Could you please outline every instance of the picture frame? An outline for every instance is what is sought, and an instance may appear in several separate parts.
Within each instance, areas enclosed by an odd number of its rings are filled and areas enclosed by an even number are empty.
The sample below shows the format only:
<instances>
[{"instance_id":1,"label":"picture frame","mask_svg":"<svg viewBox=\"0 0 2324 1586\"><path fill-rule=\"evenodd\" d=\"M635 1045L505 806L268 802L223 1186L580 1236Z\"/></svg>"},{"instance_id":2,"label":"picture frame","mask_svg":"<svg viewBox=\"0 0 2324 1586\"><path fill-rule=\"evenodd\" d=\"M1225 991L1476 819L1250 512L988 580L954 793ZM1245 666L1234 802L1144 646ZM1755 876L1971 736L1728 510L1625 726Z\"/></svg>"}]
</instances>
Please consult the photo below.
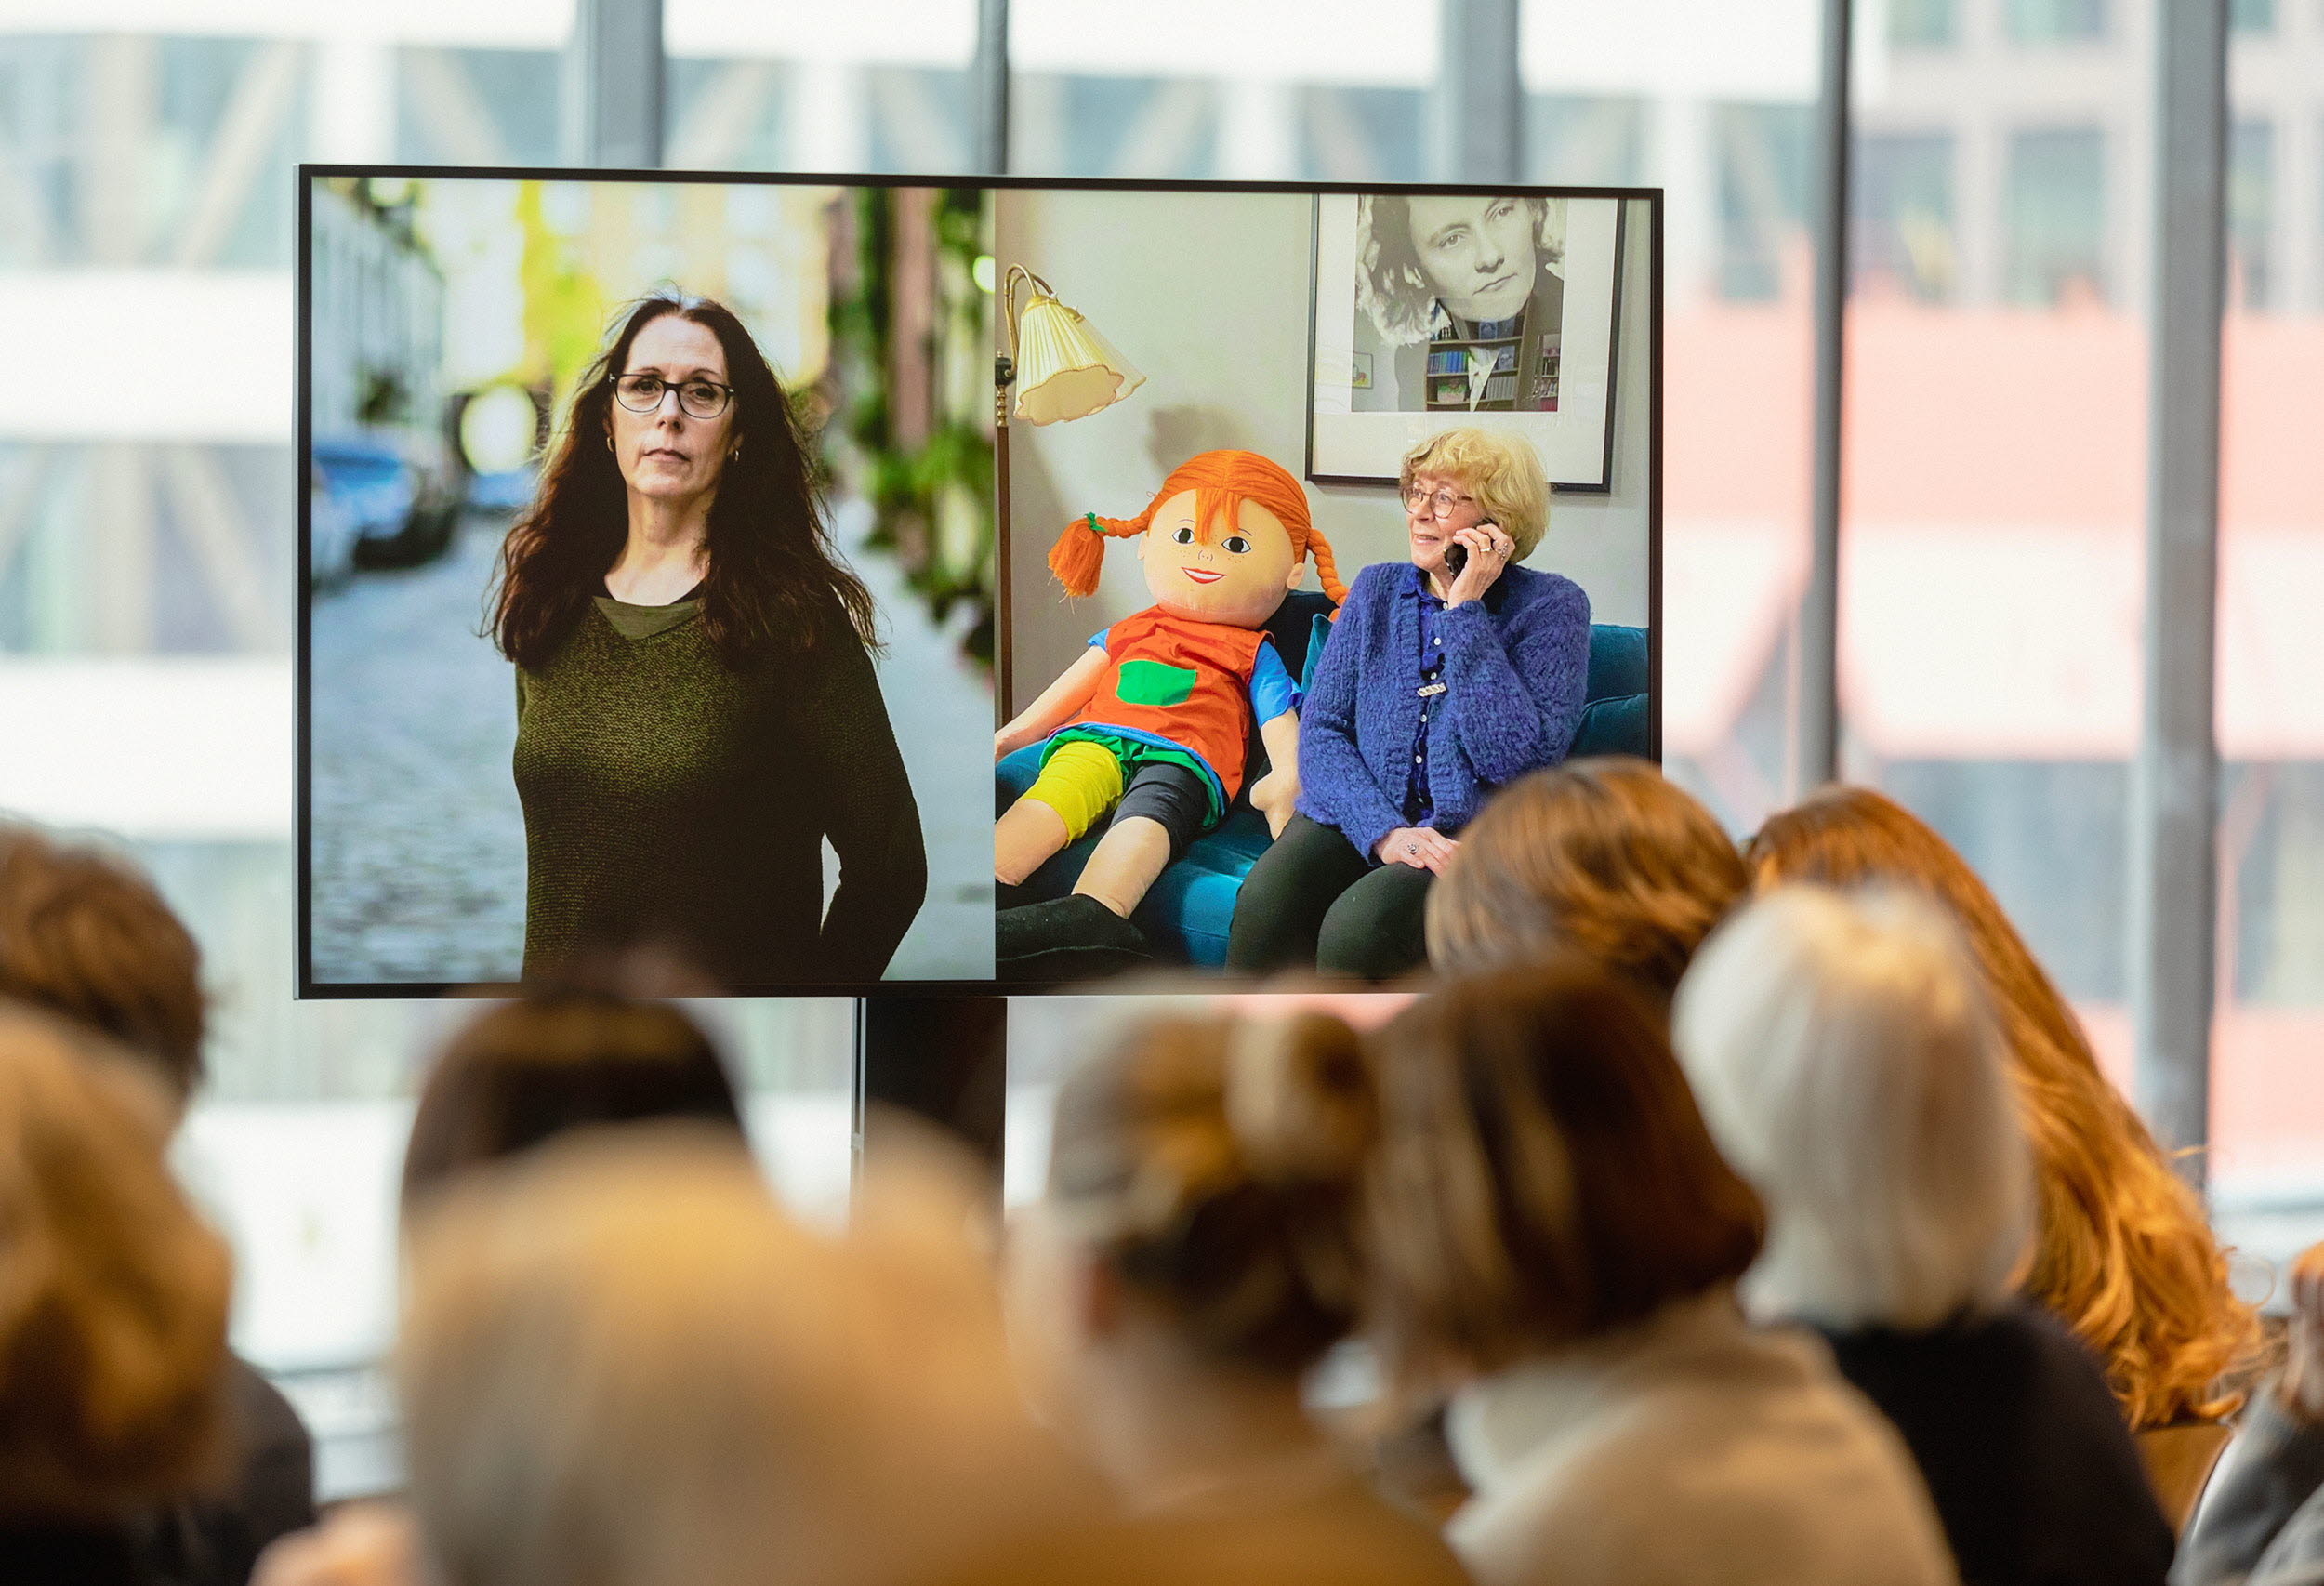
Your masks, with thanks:
<instances>
[{"instance_id":1,"label":"picture frame","mask_svg":"<svg viewBox=\"0 0 2324 1586\"><path fill-rule=\"evenodd\" d=\"M1306 478L1317 483L1394 484L1403 456L1427 435L1458 423L1521 432L1534 443L1554 488L1604 493L1611 484L1623 241L1623 202L1617 196L1480 189L1431 200L1424 213L1403 192L1326 192L1314 200Z\"/></svg>"}]
</instances>

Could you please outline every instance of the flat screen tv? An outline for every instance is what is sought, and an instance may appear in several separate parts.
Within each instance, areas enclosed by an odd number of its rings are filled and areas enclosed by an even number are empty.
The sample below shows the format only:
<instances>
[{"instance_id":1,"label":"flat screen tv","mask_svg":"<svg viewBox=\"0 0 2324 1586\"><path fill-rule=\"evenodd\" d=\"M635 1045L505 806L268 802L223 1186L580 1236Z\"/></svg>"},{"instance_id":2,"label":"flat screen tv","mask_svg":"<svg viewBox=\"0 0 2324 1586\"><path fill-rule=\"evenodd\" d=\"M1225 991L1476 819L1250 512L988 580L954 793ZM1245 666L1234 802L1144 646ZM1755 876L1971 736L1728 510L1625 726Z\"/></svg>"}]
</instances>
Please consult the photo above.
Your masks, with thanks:
<instances>
[{"instance_id":1,"label":"flat screen tv","mask_svg":"<svg viewBox=\"0 0 2324 1586\"><path fill-rule=\"evenodd\" d=\"M307 997L428 996L535 981L647 954L706 989L791 996L1089 987L1129 969L1326 968L1388 977L1413 967L1395 939L1466 819L1526 766L1592 752L1659 757L1660 194L1651 190L1165 183L307 166L300 199L299 990Z\"/></svg>"}]
</instances>

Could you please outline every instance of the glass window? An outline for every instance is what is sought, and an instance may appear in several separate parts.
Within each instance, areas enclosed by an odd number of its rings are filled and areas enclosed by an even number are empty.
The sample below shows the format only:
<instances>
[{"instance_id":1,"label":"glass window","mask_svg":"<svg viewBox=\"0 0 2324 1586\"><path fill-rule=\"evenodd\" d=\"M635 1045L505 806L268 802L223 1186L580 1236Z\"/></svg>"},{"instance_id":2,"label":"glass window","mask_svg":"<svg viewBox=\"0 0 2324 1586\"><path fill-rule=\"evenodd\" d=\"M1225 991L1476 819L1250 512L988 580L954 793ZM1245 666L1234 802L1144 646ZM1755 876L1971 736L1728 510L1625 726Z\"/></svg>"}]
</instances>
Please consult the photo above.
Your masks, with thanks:
<instances>
[{"instance_id":1,"label":"glass window","mask_svg":"<svg viewBox=\"0 0 2324 1586\"><path fill-rule=\"evenodd\" d=\"M1646 107L1641 97L1544 93L1529 95L1525 110L1526 169L1530 179L1543 183L1623 186L1644 183Z\"/></svg>"},{"instance_id":2,"label":"glass window","mask_svg":"<svg viewBox=\"0 0 2324 1586\"><path fill-rule=\"evenodd\" d=\"M1071 176L1200 180L1217 172L1220 85L1208 81L1144 77L1026 73L1011 83L1011 165L1023 171Z\"/></svg>"},{"instance_id":3,"label":"glass window","mask_svg":"<svg viewBox=\"0 0 2324 1586\"><path fill-rule=\"evenodd\" d=\"M2095 42L2106 38L2108 22L2107 0L2005 0L2004 15L2008 34L2014 43L2038 45L2074 42Z\"/></svg>"},{"instance_id":4,"label":"glass window","mask_svg":"<svg viewBox=\"0 0 2324 1586\"><path fill-rule=\"evenodd\" d=\"M2306 175L2324 137L2315 73L2245 72L2241 58L2231 73L2228 218L2230 274L2222 415L2218 732L2224 765L2219 819L2219 951L2212 1070L2211 1175L2215 1216L2229 1236L2259 1253L2280 1259L2324 1231L2324 730L2313 592L2324 584L2324 492L2318 489L2311 396L2324 377L2324 179ZM2238 3L2229 14L2239 32L2276 32L2288 47L2295 19L2312 28L2324 22L2324 10ZM2277 44L2253 39L2249 65L2263 68Z\"/></svg>"},{"instance_id":5,"label":"glass window","mask_svg":"<svg viewBox=\"0 0 2324 1586\"><path fill-rule=\"evenodd\" d=\"M2271 307L2276 142L2274 123L2264 119L2238 119L2231 125L2227 158L2227 240L2229 271L2228 299L2231 304L2254 311Z\"/></svg>"},{"instance_id":6,"label":"glass window","mask_svg":"<svg viewBox=\"0 0 2324 1586\"><path fill-rule=\"evenodd\" d=\"M1714 118L1719 152L1719 290L1723 297L1742 301L1777 298L1788 290L1783 272L1806 265L1799 245L1806 220L1814 112L1807 106L1741 104L1717 106Z\"/></svg>"},{"instance_id":7,"label":"glass window","mask_svg":"<svg viewBox=\"0 0 2324 1586\"><path fill-rule=\"evenodd\" d=\"M1942 301L1951 297L1959 274L1954 209L1955 140L1951 133L1862 134L1855 140L1852 170L1853 182L1851 265L1855 291L1897 293L1924 301Z\"/></svg>"},{"instance_id":8,"label":"glass window","mask_svg":"<svg viewBox=\"0 0 2324 1586\"><path fill-rule=\"evenodd\" d=\"M499 165L561 165L560 96L561 56L554 50L419 46L400 50L396 67L396 157L403 164Z\"/></svg>"},{"instance_id":9,"label":"glass window","mask_svg":"<svg viewBox=\"0 0 2324 1586\"><path fill-rule=\"evenodd\" d=\"M666 164L683 168L892 173L966 171L975 164L970 70L975 51L976 0L852 0L842 15L812 7L769 6L755 0L663 0L664 34L669 60L665 97Z\"/></svg>"},{"instance_id":10,"label":"glass window","mask_svg":"<svg viewBox=\"0 0 2324 1586\"><path fill-rule=\"evenodd\" d=\"M2096 128L2076 127L2019 131L2009 139L2006 200L2008 255L2006 296L2012 302L2052 305L2065 300L2103 300L2108 292L2104 244L2106 202L2105 134Z\"/></svg>"},{"instance_id":11,"label":"glass window","mask_svg":"<svg viewBox=\"0 0 2324 1586\"><path fill-rule=\"evenodd\" d=\"M1032 174L1186 177L1251 179L1418 180L1431 173L1426 96L1433 82L1438 45L1437 6L1381 0L1305 0L1231 13L1213 7L1113 7L1103 20L1077 0L1016 0L1010 18L1017 74L1012 94L1011 169Z\"/></svg>"},{"instance_id":12,"label":"glass window","mask_svg":"<svg viewBox=\"0 0 2324 1586\"><path fill-rule=\"evenodd\" d=\"M1543 182L1637 182L1664 189L1663 680L1666 768L1737 830L1750 830L1781 796L1797 694L1787 683L1807 516L1812 249L1806 225L1820 8L1811 0L1776 0L1748 7L1695 0L1651 7L1539 2L1523 6L1520 46L1527 106L1526 176Z\"/></svg>"},{"instance_id":13,"label":"glass window","mask_svg":"<svg viewBox=\"0 0 2324 1586\"><path fill-rule=\"evenodd\" d=\"M1957 0L1891 0L1888 8L1888 43L1898 47L1936 47L1954 44L1957 25Z\"/></svg>"}]
</instances>

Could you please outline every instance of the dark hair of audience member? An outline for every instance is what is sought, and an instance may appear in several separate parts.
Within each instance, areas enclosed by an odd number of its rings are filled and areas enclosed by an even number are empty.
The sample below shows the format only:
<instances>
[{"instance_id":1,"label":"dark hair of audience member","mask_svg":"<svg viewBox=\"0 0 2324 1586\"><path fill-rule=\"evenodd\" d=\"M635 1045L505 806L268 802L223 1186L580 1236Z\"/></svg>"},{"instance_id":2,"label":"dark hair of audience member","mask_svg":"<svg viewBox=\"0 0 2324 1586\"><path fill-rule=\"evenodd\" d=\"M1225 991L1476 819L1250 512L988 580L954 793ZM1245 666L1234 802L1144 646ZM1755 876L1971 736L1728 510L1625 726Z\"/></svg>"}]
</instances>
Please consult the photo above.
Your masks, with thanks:
<instances>
[{"instance_id":1,"label":"dark hair of audience member","mask_svg":"<svg viewBox=\"0 0 2324 1586\"><path fill-rule=\"evenodd\" d=\"M1372 1129L1371 1095L1359 1038L1337 1018L1305 1012L1282 1023L1176 1017L1133 1024L1106 1053L1076 1069L1061 1088L1055 1114L1049 1196L1126 1285L1160 1304L1198 1349L1215 1358L1294 1375L1353 1329L1360 1299L1354 1222L1359 1172Z\"/></svg>"},{"instance_id":2,"label":"dark hair of audience member","mask_svg":"<svg viewBox=\"0 0 2324 1586\"><path fill-rule=\"evenodd\" d=\"M128 862L90 845L60 842L27 825L0 821L0 995L55 1012L110 1036L158 1068L180 1108L201 1083L205 1017L198 950L191 937L150 882Z\"/></svg>"},{"instance_id":3,"label":"dark hair of audience member","mask_svg":"<svg viewBox=\"0 0 2324 1586\"><path fill-rule=\"evenodd\" d=\"M1419 1394L1642 1321L1668 1304L1736 1281L1760 1253L1764 1223L1758 1197L1718 1153L1667 1040L1662 1011L1597 961L1571 953L1453 984L1403 1011L1379 1036L1380 1135L1369 1179L1371 1329L1401 1385Z\"/></svg>"},{"instance_id":4,"label":"dark hair of audience member","mask_svg":"<svg viewBox=\"0 0 2324 1586\"><path fill-rule=\"evenodd\" d=\"M443 1050L428 1075L417 1105L403 1172L402 1199L407 1211L440 1185L466 1170L513 1156L574 1129L654 1120L693 1119L743 1134L737 1094L720 1052L699 1025L678 1006L587 987L552 987L490 1008L465 1025Z\"/></svg>"},{"instance_id":5,"label":"dark hair of audience member","mask_svg":"<svg viewBox=\"0 0 2324 1586\"><path fill-rule=\"evenodd\" d=\"M2251 1365L2260 1342L2255 1315L2229 1289L2226 1261L2194 1195L2173 1172L2138 1116L2103 1075L2079 1021L1977 875L1934 831L1892 800L1868 788L1834 786L1766 821L1745 855L1761 889L1798 879L1842 887L1883 879L1921 889L1948 906L1964 932L2000 1027L2035 1166L2038 1243L2023 1291L2066 1323L2100 1359L2133 1431L2225 1415L2238 1400L2221 1380Z\"/></svg>"},{"instance_id":6,"label":"dark hair of audience member","mask_svg":"<svg viewBox=\"0 0 2324 1586\"><path fill-rule=\"evenodd\" d=\"M1748 889L1748 875L1735 844L1707 810L1648 761L1624 757L1587 758L1530 773L1499 791L1463 833L1456 852L1428 897L1426 921L1431 963L1441 972L1468 973L1541 958L1561 949L1575 951L1624 975L1667 1004L1696 947Z\"/></svg>"},{"instance_id":7,"label":"dark hair of audience member","mask_svg":"<svg viewBox=\"0 0 2324 1586\"><path fill-rule=\"evenodd\" d=\"M165 1164L172 1108L139 1061L44 1013L0 1002L0 1523L116 1520L149 1503L184 1495L210 1478L223 1453L231 1261L223 1242L196 1217Z\"/></svg>"}]
</instances>

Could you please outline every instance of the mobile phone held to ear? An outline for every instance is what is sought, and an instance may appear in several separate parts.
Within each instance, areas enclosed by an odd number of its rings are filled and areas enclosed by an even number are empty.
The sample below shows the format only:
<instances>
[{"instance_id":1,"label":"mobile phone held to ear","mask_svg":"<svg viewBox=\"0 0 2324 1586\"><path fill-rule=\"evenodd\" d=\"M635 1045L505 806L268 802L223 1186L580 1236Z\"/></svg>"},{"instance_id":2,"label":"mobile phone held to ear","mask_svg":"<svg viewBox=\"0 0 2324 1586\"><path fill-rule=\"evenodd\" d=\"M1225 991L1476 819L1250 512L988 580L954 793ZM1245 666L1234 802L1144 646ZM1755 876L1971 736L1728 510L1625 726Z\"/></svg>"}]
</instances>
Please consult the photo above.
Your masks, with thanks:
<instances>
[{"instance_id":1,"label":"mobile phone held to ear","mask_svg":"<svg viewBox=\"0 0 2324 1586\"><path fill-rule=\"evenodd\" d=\"M1446 548L1444 557L1444 563L1448 576L1456 578L1464 571L1469 556L1469 547L1457 542Z\"/></svg>"}]
</instances>

